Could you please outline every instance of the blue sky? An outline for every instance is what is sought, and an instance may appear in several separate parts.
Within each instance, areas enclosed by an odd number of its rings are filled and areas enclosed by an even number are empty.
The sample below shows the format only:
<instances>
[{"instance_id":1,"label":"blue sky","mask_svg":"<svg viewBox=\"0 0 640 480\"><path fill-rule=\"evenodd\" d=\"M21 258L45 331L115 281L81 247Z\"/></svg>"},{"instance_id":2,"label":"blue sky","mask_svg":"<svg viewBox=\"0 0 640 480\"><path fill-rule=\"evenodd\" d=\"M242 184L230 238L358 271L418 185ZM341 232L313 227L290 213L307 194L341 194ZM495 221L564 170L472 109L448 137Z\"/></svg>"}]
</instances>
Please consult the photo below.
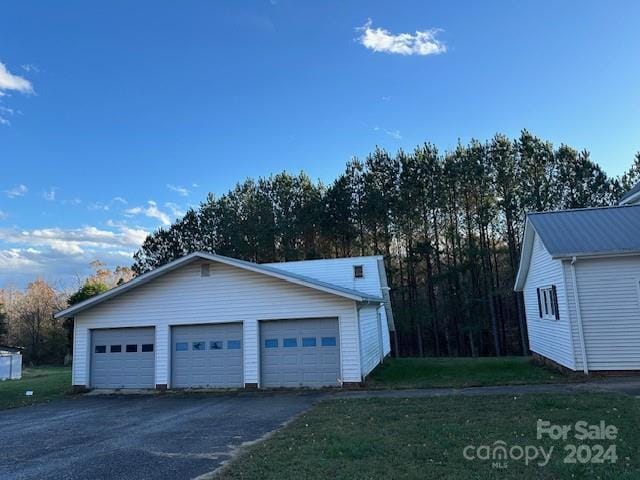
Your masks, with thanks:
<instances>
[{"instance_id":1,"label":"blue sky","mask_svg":"<svg viewBox=\"0 0 640 480\"><path fill-rule=\"evenodd\" d=\"M251 2L175 1L133 2L4 1L0 23L0 286L21 285L38 275L68 285L87 272L87 263L95 258L126 265L146 233L175 218L191 204L198 204L208 192L223 193L241 179L279 172L305 170L311 177L331 181L353 155L364 156L378 144L393 150L431 140L445 150L472 137L486 139L499 131L515 137L523 127L548 140L588 149L609 174L622 174L640 147L640 31L640 3L635 1L439 2L302 2L279 0Z\"/></svg>"}]
</instances>

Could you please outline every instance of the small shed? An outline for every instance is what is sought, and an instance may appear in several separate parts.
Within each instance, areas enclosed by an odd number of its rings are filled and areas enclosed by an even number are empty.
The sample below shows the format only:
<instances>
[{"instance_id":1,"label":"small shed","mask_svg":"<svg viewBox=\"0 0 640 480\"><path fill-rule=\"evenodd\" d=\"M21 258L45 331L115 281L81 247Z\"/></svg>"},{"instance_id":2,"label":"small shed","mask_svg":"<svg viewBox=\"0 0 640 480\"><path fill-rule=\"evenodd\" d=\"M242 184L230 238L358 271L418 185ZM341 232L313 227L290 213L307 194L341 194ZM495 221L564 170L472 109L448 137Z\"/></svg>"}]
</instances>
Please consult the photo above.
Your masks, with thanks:
<instances>
[{"instance_id":1,"label":"small shed","mask_svg":"<svg viewBox=\"0 0 640 480\"><path fill-rule=\"evenodd\" d=\"M20 379L22 375L22 348L0 345L0 381L9 380Z\"/></svg>"}]
</instances>

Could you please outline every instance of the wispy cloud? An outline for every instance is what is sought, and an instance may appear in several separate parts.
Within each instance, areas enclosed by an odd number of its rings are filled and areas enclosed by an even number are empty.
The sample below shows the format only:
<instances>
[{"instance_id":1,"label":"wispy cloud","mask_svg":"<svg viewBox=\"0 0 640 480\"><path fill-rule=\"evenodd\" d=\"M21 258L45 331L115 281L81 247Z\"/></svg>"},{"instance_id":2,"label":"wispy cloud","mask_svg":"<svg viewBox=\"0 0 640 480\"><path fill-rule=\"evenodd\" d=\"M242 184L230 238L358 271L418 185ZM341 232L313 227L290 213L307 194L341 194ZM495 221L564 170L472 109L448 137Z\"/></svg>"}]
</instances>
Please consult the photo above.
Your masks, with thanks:
<instances>
[{"instance_id":1,"label":"wispy cloud","mask_svg":"<svg viewBox=\"0 0 640 480\"><path fill-rule=\"evenodd\" d=\"M115 196L112 201L115 203L119 203L123 204L123 205L128 203L127 200L120 196Z\"/></svg>"},{"instance_id":2,"label":"wispy cloud","mask_svg":"<svg viewBox=\"0 0 640 480\"><path fill-rule=\"evenodd\" d=\"M155 201L151 200L147 202L147 206L145 207L140 206L127 209L124 211L125 215L132 216L138 215L142 215L159 220L163 225L167 226L171 224L171 221L169 215L159 209Z\"/></svg>"},{"instance_id":3,"label":"wispy cloud","mask_svg":"<svg viewBox=\"0 0 640 480\"><path fill-rule=\"evenodd\" d=\"M173 184L167 184L167 188L172 191L182 196L187 196L190 194L190 190L185 187L181 186L171 185Z\"/></svg>"},{"instance_id":4,"label":"wispy cloud","mask_svg":"<svg viewBox=\"0 0 640 480\"><path fill-rule=\"evenodd\" d=\"M165 202L164 206L169 209L174 217L180 217L184 216L185 212L184 209L177 204L172 202Z\"/></svg>"},{"instance_id":5,"label":"wispy cloud","mask_svg":"<svg viewBox=\"0 0 640 480\"><path fill-rule=\"evenodd\" d=\"M88 210L95 211L97 210L108 211L110 210L110 206L111 205L100 202L91 202L87 207Z\"/></svg>"},{"instance_id":6,"label":"wispy cloud","mask_svg":"<svg viewBox=\"0 0 640 480\"><path fill-rule=\"evenodd\" d=\"M13 198L25 196L28 191L28 189L25 185L21 184L15 187L4 191L4 192L8 198Z\"/></svg>"},{"instance_id":7,"label":"wispy cloud","mask_svg":"<svg viewBox=\"0 0 640 480\"><path fill-rule=\"evenodd\" d=\"M7 69L6 65L0 62L0 91L5 92L9 91L9 92L13 91L26 94L34 93L33 87L30 81L18 75L14 75Z\"/></svg>"},{"instance_id":8,"label":"wispy cloud","mask_svg":"<svg viewBox=\"0 0 640 480\"><path fill-rule=\"evenodd\" d=\"M56 199L56 192L57 188L56 187L52 187L48 190L43 192L43 198L48 201L55 201Z\"/></svg>"},{"instance_id":9,"label":"wispy cloud","mask_svg":"<svg viewBox=\"0 0 640 480\"><path fill-rule=\"evenodd\" d=\"M1 210L0 211L0 220L6 219L8 216L9 215L5 212Z\"/></svg>"},{"instance_id":10,"label":"wispy cloud","mask_svg":"<svg viewBox=\"0 0 640 480\"><path fill-rule=\"evenodd\" d=\"M382 128L377 126L372 129L375 131L381 131L396 140L401 140L402 136L399 130L395 129L396 130L391 130L384 128Z\"/></svg>"},{"instance_id":11,"label":"wispy cloud","mask_svg":"<svg viewBox=\"0 0 640 480\"><path fill-rule=\"evenodd\" d=\"M24 71L28 72L32 72L39 73L40 70L39 69L36 65L30 64L22 64L21 67Z\"/></svg>"},{"instance_id":12,"label":"wispy cloud","mask_svg":"<svg viewBox=\"0 0 640 480\"><path fill-rule=\"evenodd\" d=\"M420 31L416 31L415 34L407 33L402 33L394 34L385 29L373 27L371 18L363 26L355 29L361 33L357 40L365 47L376 52L380 52L404 55L419 55L424 56L441 54L447 51L446 44L437 38L437 34L442 30L436 29L432 29Z\"/></svg>"},{"instance_id":13,"label":"wispy cloud","mask_svg":"<svg viewBox=\"0 0 640 480\"><path fill-rule=\"evenodd\" d=\"M4 63L0 62L0 98L7 96L13 92L25 94L31 94L35 93L31 82L25 78L10 72ZM21 113L7 107L0 106L0 125L8 125L12 122L8 119L16 113Z\"/></svg>"}]
</instances>

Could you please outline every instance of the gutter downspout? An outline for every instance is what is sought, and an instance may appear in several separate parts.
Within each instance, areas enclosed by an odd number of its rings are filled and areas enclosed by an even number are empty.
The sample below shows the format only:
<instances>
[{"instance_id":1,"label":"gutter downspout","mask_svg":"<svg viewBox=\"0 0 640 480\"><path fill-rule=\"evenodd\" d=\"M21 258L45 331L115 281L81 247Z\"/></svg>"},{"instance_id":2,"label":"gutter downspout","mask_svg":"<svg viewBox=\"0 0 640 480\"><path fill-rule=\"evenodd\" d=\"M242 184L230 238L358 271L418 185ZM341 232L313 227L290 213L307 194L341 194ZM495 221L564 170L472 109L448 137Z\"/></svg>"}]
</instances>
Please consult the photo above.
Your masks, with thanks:
<instances>
[{"instance_id":1,"label":"gutter downspout","mask_svg":"<svg viewBox=\"0 0 640 480\"><path fill-rule=\"evenodd\" d=\"M586 375L589 373L588 366L585 341L583 329L583 325L580 304L578 294L577 282L575 268L575 264L578 259L574 256L571 261L571 267L573 288L573 292L575 301L578 326L579 337L581 349L583 365L583 371Z\"/></svg>"}]
</instances>

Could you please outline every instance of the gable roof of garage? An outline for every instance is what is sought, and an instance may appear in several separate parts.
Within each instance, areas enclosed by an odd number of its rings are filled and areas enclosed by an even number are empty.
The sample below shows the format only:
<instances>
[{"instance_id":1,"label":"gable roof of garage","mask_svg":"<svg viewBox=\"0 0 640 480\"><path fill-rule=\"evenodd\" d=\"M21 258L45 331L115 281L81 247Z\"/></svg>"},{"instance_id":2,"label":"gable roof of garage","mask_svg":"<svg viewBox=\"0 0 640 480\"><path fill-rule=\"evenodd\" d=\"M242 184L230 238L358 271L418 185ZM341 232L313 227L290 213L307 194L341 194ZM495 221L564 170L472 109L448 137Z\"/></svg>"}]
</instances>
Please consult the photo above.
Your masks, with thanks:
<instances>
[{"instance_id":1,"label":"gable roof of garage","mask_svg":"<svg viewBox=\"0 0 640 480\"><path fill-rule=\"evenodd\" d=\"M383 303L383 298L318 280L305 276L278 269L274 267L241 260L220 255L201 252L195 252L175 260L139 276L130 281L56 313L54 318L71 317L84 310L146 283L158 277L198 259L221 263L286 281L298 285L304 286L360 302L366 302Z\"/></svg>"}]
</instances>

